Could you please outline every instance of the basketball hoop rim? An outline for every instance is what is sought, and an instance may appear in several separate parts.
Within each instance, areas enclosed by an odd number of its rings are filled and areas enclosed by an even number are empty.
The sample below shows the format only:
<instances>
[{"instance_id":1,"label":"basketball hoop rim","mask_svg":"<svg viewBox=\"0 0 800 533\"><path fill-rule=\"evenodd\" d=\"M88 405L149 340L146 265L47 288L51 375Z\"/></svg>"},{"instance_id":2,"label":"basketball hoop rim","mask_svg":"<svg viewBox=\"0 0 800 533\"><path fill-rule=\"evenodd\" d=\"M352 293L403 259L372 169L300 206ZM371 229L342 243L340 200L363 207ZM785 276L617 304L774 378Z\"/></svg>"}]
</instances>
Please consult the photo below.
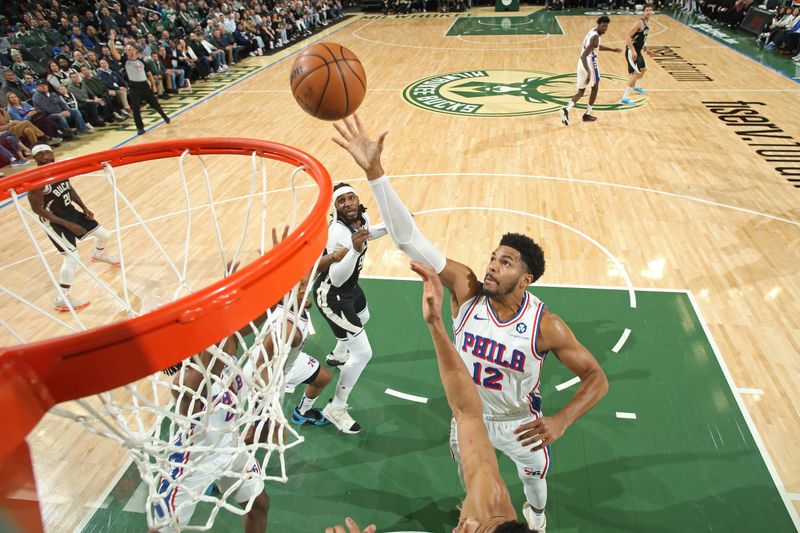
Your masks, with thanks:
<instances>
[{"instance_id":1,"label":"basketball hoop rim","mask_svg":"<svg viewBox=\"0 0 800 533\"><path fill-rule=\"evenodd\" d=\"M102 170L104 163L114 166L181 156L187 149L191 155L227 154L236 155L258 155L304 168L319 187L319 196L307 217L279 244L236 272L206 287L140 316L57 338L21 345L0 348L0 366L5 376L0 384L0 416L7 421L5 438L0 440L0 461L18 446L48 409L57 403L96 394L130 383L175 364L215 343L242 327L280 299L310 270L324 249L327 235L327 219L332 199L331 176L318 160L301 150L275 142L243 138L196 138L171 140L112 149L44 165L0 180L0 201L11 197L11 189L18 194L82 174Z\"/></svg>"}]
</instances>

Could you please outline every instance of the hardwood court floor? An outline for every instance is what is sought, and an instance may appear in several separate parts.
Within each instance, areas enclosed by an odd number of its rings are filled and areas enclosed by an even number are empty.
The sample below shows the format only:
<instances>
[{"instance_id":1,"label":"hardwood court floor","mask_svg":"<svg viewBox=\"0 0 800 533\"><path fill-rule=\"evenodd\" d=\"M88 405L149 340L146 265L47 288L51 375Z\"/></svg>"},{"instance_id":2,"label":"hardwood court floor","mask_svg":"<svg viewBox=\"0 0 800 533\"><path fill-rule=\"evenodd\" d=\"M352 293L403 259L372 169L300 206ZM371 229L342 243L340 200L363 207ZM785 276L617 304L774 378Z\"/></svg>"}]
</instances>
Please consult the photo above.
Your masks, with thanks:
<instances>
[{"instance_id":1,"label":"hardwood court floor","mask_svg":"<svg viewBox=\"0 0 800 533\"><path fill-rule=\"evenodd\" d=\"M353 50L364 63L370 88L359 114L370 131L389 129L383 163L423 231L448 255L481 271L503 231L522 231L544 245L548 264L543 283L638 287L691 290L772 463L781 494L798 510L800 489L800 404L795 392L800 389L800 212L795 185L776 168L797 169L791 152L761 152L800 140L800 123L793 119L800 97L796 83L662 14L655 17L648 44L670 61L648 60L649 69L643 84L650 93L633 109L601 109L597 123L583 124L577 111L569 128L562 126L555 111L570 94L580 44L596 16L558 16L563 34L447 35L456 18L445 15L425 18L367 17L333 27L329 39ZM351 181L377 218L369 190L351 159L330 141L333 128L302 113L287 90L292 57L251 60L266 68L204 102L181 112L169 127L159 126L134 143L178 137L233 136L265 138L299 147L320 158L336 181ZM48 529L70 531L100 505L126 458L114 445L87 435L74 424L48 417L31 437ZM407 261L386 239L371 244L365 275L408 276ZM603 52L600 57L600 70L611 77L603 79L598 103L614 104L622 94L626 72L622 56ZM485 72L416 91L441 98L411 105L406 88L421 80L459 72ZM219 200L246 194L248 174L233 165L217 179L224 187ZM170 198L158 193L159 173L149 172L136 177L143 194L153 194L154 209L168 210ZM432 106L452 107L457 95L468 105L499 109L494 116L437 113ZM604 45L619 47L633 18L614 15ZM109 221L109 196L105 190L94 192L87 181L81 195ZM27 258L27 247L8 245L7 263ZM688 62L708 80L679 81ZM286 212L287 194L273 195L275 213ZM19 232L3 211L0 226L8 236ZM757 118L721 120L720 112L739 109L734 115ZM49 301L49 293L43 288L41 302ZM285 187L285 178L272 186Z\"/></svg>"}]
</instances>

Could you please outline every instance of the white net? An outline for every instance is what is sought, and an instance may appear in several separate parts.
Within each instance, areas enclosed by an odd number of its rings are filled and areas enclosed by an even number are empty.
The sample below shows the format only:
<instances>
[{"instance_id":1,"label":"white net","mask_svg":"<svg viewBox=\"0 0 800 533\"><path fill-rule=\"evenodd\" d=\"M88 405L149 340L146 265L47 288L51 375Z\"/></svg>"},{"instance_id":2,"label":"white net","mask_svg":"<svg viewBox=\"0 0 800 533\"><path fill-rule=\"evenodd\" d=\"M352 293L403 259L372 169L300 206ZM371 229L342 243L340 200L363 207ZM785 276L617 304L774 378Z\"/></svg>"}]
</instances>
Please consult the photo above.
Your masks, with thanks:
<instances>
[{"instance_id":1,"label":"white net","mask_svg":"<svg viewBox=\"0 0 800 533\"><path fill-rule=\"evenodd\" d=\"M0 268L0 341L5 345L30 342L85 329L146 313L229 275L237 264L256 257L275 245L272 227L293 229L298 219L310 210L317 190L302 169L254 154L249 158L230 156L190 156L183 152L175 169L160 161L115 168L105 164L102 173L72 178L73 187L101 224L108 224L112 237L103 253L118 253L119 267L90 262L61 232L35 215L25 200L12 192L12 205L3 212L0 228L22 227L27 246L17 243L7 263ZM291 342L298 326L288 320L301 314L308 299L302 282L283 298L278 314L266 308L249 325L177 366L115 390L54 407L50 412L78 421L88 430L121 443L130 453L149 492L144 510L151 530L210 530L221 508L240 515L249 512L267 481L287 481L285 451L303 440L287 422L281 407L287 361L292 362ZM69 295L63 288L63 260L72 259L77 271ZM206 519L192 519L197 504L211 506ZM53 300L66 304L64 313L54 311ZM66 251L63 256L47 242L48 238ZM84 298L92 303L83 309ZM267 190L268 175L273 187ZM80 300L71 295L80 291Z\"/></svg>"}]
</instances>

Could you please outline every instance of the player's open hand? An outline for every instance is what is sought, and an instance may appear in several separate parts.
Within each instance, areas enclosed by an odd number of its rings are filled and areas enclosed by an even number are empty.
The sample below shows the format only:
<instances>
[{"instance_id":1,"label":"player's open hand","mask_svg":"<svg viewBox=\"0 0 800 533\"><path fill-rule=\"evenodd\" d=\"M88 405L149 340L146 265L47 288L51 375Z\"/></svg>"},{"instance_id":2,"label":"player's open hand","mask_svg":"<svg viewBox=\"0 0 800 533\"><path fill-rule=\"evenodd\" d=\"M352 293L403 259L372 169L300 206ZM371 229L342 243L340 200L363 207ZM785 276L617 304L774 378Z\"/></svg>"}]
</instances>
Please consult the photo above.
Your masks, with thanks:
<instances>
[{"instance_id":1,"label":"player's open hand","mask_svg":"<svg viewBox=\"0 0 800 533\"><path fill-rule=\"evenodd\" d=\"M357 114L353 114L353 120L346 118L340 124L333 123L341 137L333 137L332 140L349 152L359 166L367 172L368 179L377 179L383 175L383 170L381 164L381 155L384 145L384 141L388 131L381 134L376 141L369 138Z\"/></svg>"},{"instance_id":2,"label":"player's open hand","mask_svg":"<svg viewBox=\"0 0 800 533\"><path fill-rule=\"evenodd\" d=\"M561 437L566 429L567 425L561 418L557 416L551 417L543 417L531 422L526 422L513 431L517 435L517 441L520 441L523 446L529 446L536 444L531 451L538 451Z\"/></svg>"},{"instance_id":3,"label":"player's open hand","mask_svg":"<svg viewBox=\"0 0 800 533\"><path fill-rule=\"evenodd\" d=\"M87 232L86 229L79 225L75 223L70 223L67 224L69 225L64 224L64 226L77 236L80 237L84 235Z\"/></svg>"},{"instance_id":4,"label":"player's open hand","mask_svg":"<svg viewBox=\"0 0 800 533\"><path fill-rule=\"evenodd\" d=\"M354 520L347 516L345 522L349 529L346 529L340 525L325 528L325 533L376 533L376 527L374 524L369 526L362 531L358 525Z\"/></svg>"},{"instance_id":5,"label":"player's open hand","mask_svg":"<svg viewBox=\"0 0 800 533\"><path fill-rule=\"evenodd\" d=\"M414 261L410 264L412 270L422 278L423 284L422 310L424 319L429 324L441 319L441 311L443 296L443 288L438 276L432 266Z\"/></svg>"}]
</instances>

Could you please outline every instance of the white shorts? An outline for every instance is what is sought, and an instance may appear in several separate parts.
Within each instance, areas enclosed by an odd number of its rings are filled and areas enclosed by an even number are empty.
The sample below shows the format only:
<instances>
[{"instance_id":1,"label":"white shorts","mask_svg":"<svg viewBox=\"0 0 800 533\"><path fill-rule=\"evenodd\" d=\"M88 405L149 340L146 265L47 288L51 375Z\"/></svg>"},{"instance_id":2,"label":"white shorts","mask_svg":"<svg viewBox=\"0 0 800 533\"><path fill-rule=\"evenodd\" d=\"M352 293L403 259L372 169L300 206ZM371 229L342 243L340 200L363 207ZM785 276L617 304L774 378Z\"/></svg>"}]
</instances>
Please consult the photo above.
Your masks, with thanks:
<instances>
[{"instance_id":1,"label":"white shorts","mask_svg":"<svg viewBox=\"0 0 800 533\"><path fill-rule=\"evenodd\" d=\"M286 371L285 388L287 392L292 392L299 385L306 382L315 376L319 372L320 363L313 357L304 352L300 352L293 363Z\"/></svg>"},{"instance_id":2,"label":"white shorts","mask_svg":"<svg viewBox=\"0 0 800 533\"><path fill-rule=\"evenodd\" d=\"M531 451L532 446L522 446L513 431L518 428L521 424L535 420L534 415L528 414L516 418L497 420L484 418L490 442L495 449L503 453L515 463L520 479L527 477L536 477L544 480L550 465L549 446L537 451ZM457 436L456 423L454 417L451 421L450 440L450 446L454 459L460 463L460 451Z\"/></svg>"},{"instance_id":3,"label":"white shorts","mask_svg":"<svg viewBox=\"0 0 800 533\"><path fill-rule=\"evenodd\" d=\"M228 453L208 453L199 460L192 461L190 457L186 457L187 468L175 468L172 472L171 479L162 478L158 484L158 494L151 494L153 505L153 516L156 523L163 523L173 517L183 527L188 525L198 502L202 499L209 501L204 495L211 484L215 483L223 495L238 482L240 483L230 496L237 503L245 504L259 495L264 491L264 483L260 476L261 469L259 463L249 453L243 452L235 456ZM220 477L220 473L225 471L253 473L243 479L239 477ZM166 533L180 530L172 525L168 525L157 530ZM181 461L180 457L171 457L171 462Z\"/></svg>"},{"instance_id":4,"label":"white shorts","mask_svg":"<svg viewBox=\"0 0 800 533\"><path fill-rule=\"evenodd\" d=\"M600 77L599 68L596 59L588 58L586 59L590 69L590 79L588 85L586 82L587 73L581 61L579 59L577 66L577 78L576 83L578 89L582 89L594 87L597 84Z\"/></svg>"}]
</instances>

